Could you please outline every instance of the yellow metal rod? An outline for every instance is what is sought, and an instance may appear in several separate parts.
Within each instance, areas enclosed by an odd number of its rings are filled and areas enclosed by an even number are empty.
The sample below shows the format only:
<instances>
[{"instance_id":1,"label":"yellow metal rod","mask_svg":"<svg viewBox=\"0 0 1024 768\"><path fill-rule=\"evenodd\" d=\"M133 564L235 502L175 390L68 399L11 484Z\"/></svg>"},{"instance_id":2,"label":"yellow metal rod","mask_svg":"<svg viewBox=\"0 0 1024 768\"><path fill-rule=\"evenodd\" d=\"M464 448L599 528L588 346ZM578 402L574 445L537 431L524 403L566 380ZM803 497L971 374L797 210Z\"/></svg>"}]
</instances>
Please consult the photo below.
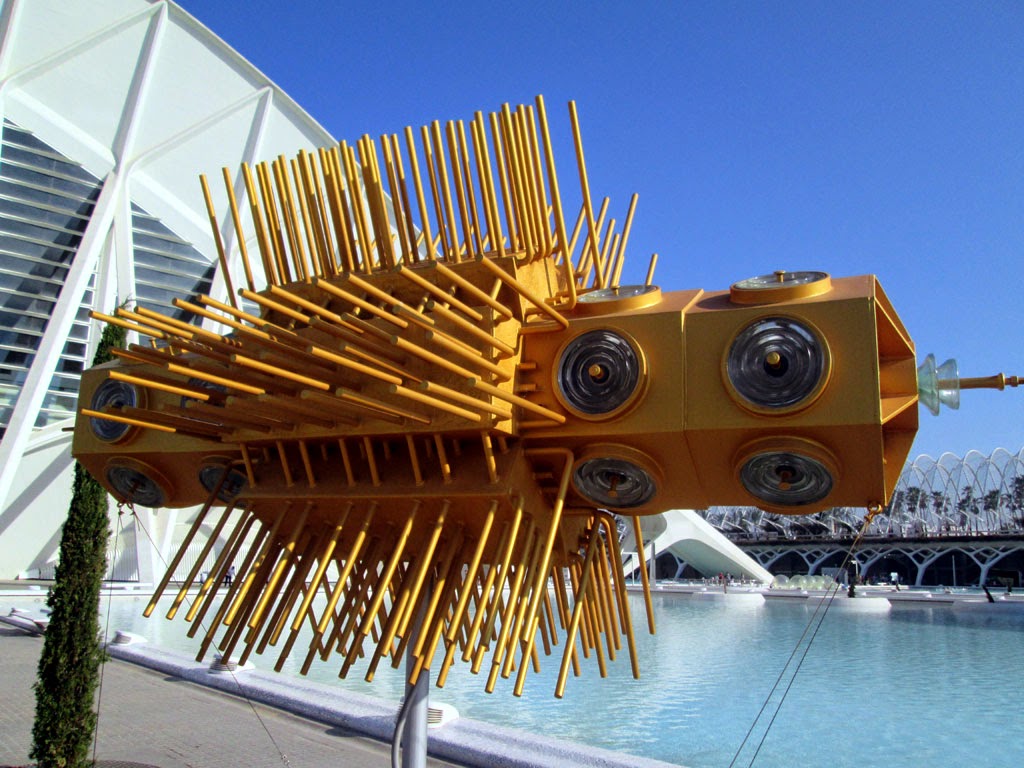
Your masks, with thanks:
<instances>
[{"instance_id":1,"label":"yellow metal rod","mask_svg":"<svg viewBox=\"0 0 1024 768\"><path fill-rule=\"evenodd\" d=\"M499 504L497 500L491 500L482 528L472 555L468 563L464 583L466 585L453 612L446 638L450 643L454 640L466 609L472 592L468 585L474 584L487 546L494 521L496 517Z\"/></svg>"},{"instance_id":2,"label":"yellow metal rod","mask_svg":"<svg viewBox=\"0 0 1024 768\"><path fill-rule=\"evenodd\" d=\"M371 242L367 225L365 211L365 191L361 185L353 148L342 141L340 147L342 159L345 165L355 232L357 233L361 259L359 265L364 273L368 274L372 271L373 261Z\"/></svg>"},{"instance_id":3,"label":"yellow metal rod","mask_svg":"<svg viewBox=\"0 0 1024 768\"><path fill-rule=\"evenodd\" d=\"M395 271L401 276L431 294L435 299L453 306L474 321L481 322L484 316L471 307L422 277L415 271L407 267L399 266Z\"/></svg>"},{"instance_id":4,"label":"yellow metal rod","mask_svg":"<svg viewBox=\"0 0 1024 768\"><path fill-rule=\"evenodd\" d=\"M192 624L189 631L188 636L193 637L201 625L209 608L214 602L221 585L225 583L225 579L229 569L235 558L242 541L248 532L255 518L246 514L239 517L226 543L223 548L199 594L193 602L185 616L185 621Z\"/></svg>"},{"instance_id":5,"label":"yellow metal rod","mask_svg":"<svg viewBox=\"0 0 1024 768\"><path fill-rule=\"evenodd\" d=\"M630 204L627 213L621 240L620 240L615 257L615 267L612 282L611 284L617 286L621 278L622 271L625 261L625 252L632 225L634 215L638 199L638 195L634 193L631 198Z\"/></svg>"},{"instance_id":6,"label":"yellow metal rod","mask_svg":"<svg viewBox=\"0 0 1024 768\"><path fill-rule=\"evenodd\" d=\"M326 199L326 193L320 179L315 155L301 151L302 173L306 184L308 200L307 204L319 255L320 274L329 277L337 274L337 264L334 258L335 249L332 236L328 211L329 203Z\"/></svg>"},{"instance_id":7,"label":"yellow metal rod","mask_svg":"<svg viewBox=\"0 0 1024 768\"><path fill-rule=\"evenodd\" d=\"M215 493L211 492L206 501L199 511L194 522L186 534L178 550L168 565L167 570L153 594L143 613L144 617L149 618L163 594L171 579L184 557L188 548L204 523L207 516L217 498Z\"/></svg>"},{"instance_id":8,"label":"yellow metal rod","mask_svg":"<svg viewBox=\"0 0 1024 768\"><path fill-rule=\"evenodd\" d=\"M268 646L276 645L287 623L292 610L300 595L305 592L306 578L312 565L312 553L318 543L318 538L313 528L308 528L303 532L294 553L288 559L289 576L284 586L275 597L276 602L273 613L268 622L264 622L263 634L255 648L256 654L263 654ZM320 531L322 536L327 531Z\"/></svg>"},{"instance_id":9,"label":"yellow metal rod","mask_svg":"<svg viewBox=\"0 0 1024 768\"><path fill-rule=\"evenodd\" d=\"M145 377L127 374L117 370L111 370L108 375L109 379L133 384L138 386L179 395L204 402L212 400L222 400L216 393L210 390L203 390L187 387L175 380L149 376Z\"/></svg>"},{"instance_id":10,"label":"yellow metal rod","mask_svg":"<svg viewBox=\"0 0 1024 768\"><path fill-rule=\"evenodd\" d=\"M580 587L569 624L566 630L567 634L566 645L556 683L555 698L562 698L567 678L569 664L575 648L576 636L579 630L580 621L586 604L585 593L591 576L596 548L591 546L589 541L585 552L587 552L582 571L580 582ZM591 530L591 536L595 535Z\"/></svg>"},{"instance_id":11,"label":"yellow metal rod","mask_svg":"<svg viewBox=\"0 0 1024 768\"><path fill-rule=\"evenodd\" d=\"M177 431L176 428L156 423L155 422L122 416L112 413L85 408L80 408L78 412L82 416L121 423L162 432L173 433Z\"/></svg>"},{"instance_id":12,"label":"yellow metal rod","mask_svg":"<svg viewBox=\"0 0 1024 768\"><path fill-rule=\"evenodd\" d=\"M366 541L368 532L378 506L377 502L373 500L368 508L359 529L354 537L344 560L344 564L336 582L336 589L324 611L318 624L313 642L317 642L327 629L328 621L332 616L338 601L344 592L343 587L349 578Z\"/></svg>"},{"instance_id":13,"label":"yellow metal rod","mask_svg":"<svg viewBox=\"0 0 1024 768\"><path fill-rule=\"evenodd\" d=\"M437 566L438 576L428 602L424 615L423 623L412 652L416 662L408 679L409 684L414 685L422 669L429 668L440 633L443 628L454 580L458 574L454 571L461 571L461 558L456 558L465 540L461 525L452 536Z\"/></svg>"},{"instance_id":14,"label":"yellow metal rod","mask_svg":"<svg viewBox=\"0 0 1024 768\"><path fill-rule=\"evenodd\" d=\"M534 252L534 237L523 178L522 153L519 143L519 135L515 122L508 104L503 104L500 116L507 168L511 205L516 218L522 249L531 257Z\"/></svg>"},{"instance_id":15,"label":"yellow metal rod","mask_svg":"<svg viewBox=\"0 0 1024 768\"><path fill-rule=\"evenodd\" d=\"M498 480L496 462L494 454L492 442L490 436L485 433L481 433L481 440L488 472L489 481L493 484L497 484Z\"/></svg>"},{"instance_id":16,"label":"yellow metal rod","mask_svg":"<svg viewBox=\"0 0 1024 768\"><path fill-rule=\"evenodd\" d=\"M480 185L489 240L499 257L505 256L504 241L497 205L497 199L490 159L487 146L486 129L482 113L478 111L475 115L470 127L474 150L474 154L477 160L477 174Z\"/></svg>"},{"instance_id":17,"label":"yellow metal rod","mask_svg":"<svg viewBox=\"0 0 1024 768\"><path fill-rule=\"evenodd\" d=\"M532 590L540 564L544 558L545 539L541 527L537 524L533 544L529 550L529 558L521 562L522 570L522 586L515 602L515 608L512 620L507 622L509 627L508 641L501 672L503 678L508 678L513 670L515 657L516 647L523 644L523 639L528 633L529 623L527 615L533 595ZM524 651L521 660L521 668L526 667L530 652L523 646ZM503 627L507 621L503 616ZM496 649L495 658L499 655Z\"/></svg>"},{"instance_id":18,"label":"yellow metal rod","mask_svg":"<svg viewBox=\"0 0 1024 768\"><path fill-rule=\"evenodd\" d=\"M420 388L427 392L493 415L500 419L511 419L511 410L504 406L488 402L472 396L430 381L424 381L419 384Z\"/></svg>"},{"instance_id":19,"label":"yellow metal rod","mask_svg":"<svg viewBox=\"0 0 1024 768\"><path fill-rule=\"evenodd\" d=\"M599 288L606 287L601 280L601 276L604 272L604 266L597 251L598 243L598 231L596 227L593 212L593 208L582 145L582 141L577 110L574 102L569 102L569 112L576 155L583 204L586 212L590 235L589 241L591 250L591 257L595 265Z\"/></svg>"},{"instance_id":20,"label":"yellow metal rod","mask_svg":"<svg viewBox=\"0 0 1024 768\"><path fill-rule=\"evenodd\" d=\"M230 357L231 363L276 377L283 378L311 388L327 391L331 389L331 385L326 382L289 371L278 366L268 364L236 353Z\"/></svg>"},{"instance_id":21,"label":"yellow metal rod","mask_svg":"<svg viewBox=\"0 0 1024 768\"><path fill-rule=\"evenodd\" d=\"M540 169L540 154L533 108L523 105L519 105L516 112L521 115L520 129L524 150L524 159L526 171L526 180L532 204L531 208L535 223L535 228L538 238L539 251L536 258L546 258L551 255L553 244L547 212L548 208L546 194Z\"/></svg>"},{"instance_id":22,"label":"yellow metal rod","mask_svg":"<svg viewBox=\"0 0 1024 768\"><path fill-rule=\"evenodd\" d=\"M229 269L225 250L216 213L205 174L200 174L200 181L214 242L218 255L218 259L225 282L230 301L234 301L234 290Z\"/></svg>"},{"instance_id":23,"label":"yellow metal rod","mask_svg":"<svg viewBox=\"0 0 1024 768\"><path fill-rule=\"evenodd\" d=\"M503 148L503 141L499 115L492 112L488 116L492 145L494 150L495 166L498 171L498 179L500 187L506 226L509 240L509 249L515 251L521 247L521 240L518 233L518 222L516 221L512 198L508 169Z\"/></svg>"},{"instance_id":24,"label":"yellow metal rod","mask_svg":"<svg viewBox=\"0 0 1024 768\"><path fill-rule=\"evenodd\" d=\"M339 151L336 146L329 149L321 149L319 153L321 168L335 230L342 270L351 271L354 267L354 247L349 222L347 205L342 187L343 181Z\"/></svg>"},{"instance_id":25,"label":"yellow metal rod","mask_svg":"<svg viewBox=\"0 0 1024 768\"><path fill-rule=\"evenodd\" d=\"M244 512L246 519L253 521L248 525L249 530L256 524L256 533L239 567L238 572L228 588L209 626L205 631L199 654L199 659L203 657L213 641L219 628L226 619L228 610L237 598L243 587L253 564L262 550L270 529L256 518L252 513L252 506L248 504ZM197 624L189 632L189 637L193 637L200 628Z\"/></svg>"},{"instance_id":26,"label":"yellow metal rod","mask_svg":"<svg viewBox=\"0 0 1024 768\"><path fill-rule=\"evenodd\" d=\"M526 399L500 389L488 383L475 378L471 378L467 381L471 386L494 397L522 408L559 424L565 423L566 417Z\"/></svg>"},{"instance_id":27,"label":"yellow metal rod","mask_svg":"<svg viewBox=\"0 0 1024 768\"><path fill-rule=\"evenodd\" d=\"M639 661L628 598L625 585L625 579L622 562L621 551L619 547L618 534L614 519L606 513L598 512L598 518L605 529L606 539L611 550L610 560L613 567L613 581L615 588L621 622L621 629L626 635L631 664L632 673L635 679L639 679L640 675Z\"/></svg>"},{"instance_id":28,"label":"yellow metal rod","mask_svg":"<svg viewBox=\"0 0 1024 768\"><path fill-rule=\"evenodd\" d=\"M632 519L635 541L641 574L641 580L646 609L649 631L652 635L656 631L650 584L647 569L646 553L639 516L633 515Z\"/></svg>"},{"instance_id":29,"label":"yellow metal rod","mask_svg":"<svg viewBox=\"0 0 1024 768\"><path fill-rule=\"evenodd\" d=\"M304 532L305 522L313 506L313 502L307 502L294 521L289 535L279 547L279 555L278 560L263 588L260 598L250 616L248 623L249 629L258 630L263 623L266 610L272 600L278 597L277 585L290 565L300 537Z\"/></svg>"},{"instance_id":30,"label":"yellow metal rod","mask_svg":"<svg viewBox=\"0 0 1024 768\"><path fill-rule=\"evenodd\" d=\"M335 550L353 506L351 501L346 503L346 505L338 522L327 537L319 555L316 555L318 562L317 567L310 581L309 588L293 622L291 628L293 632L299 631L303 620L312 603L314 597L326 575L327 569L331 562Z\"/></svg>"},{"instance_id":31,"label":"yellow metal rod","mask_svg":"<svg viewBox=\"0 0 1024 768\"><path fill-rule=\"evenodd\" d=\"M392 539L387 541L378 541L382 549L393 551L386 565L381 557L375 556L371 562L372 566L364 571L358 590L353 592L352 599L347 605L349 614L346 626L342 631L336 645L340 652L346 657L338 677L345 678L350 668L362 654L361 646L374 627L385 596L388 591L387 587L399 563L392 545L397 543ZM376 567L379 563L388 571L387 565L392 565L391 572L377 572ZM376 610L371 610L369 606L376 602ZM349 637L352 641L346 647Z\"/></svg>"},{"instance_id":32,"label":"yellow metal rod","mask_svg":"<svg viewBox=\"0 0 1024 768\"><path fill-rule=\"evenodd\" d=\"M228 167L222 167L222 174L236 236L247 285L250 290L256 289L246 244L245 235L241 225L241 219L230 173ZM234 294L233 288L229 293ZM232 296L231 301L235 301Z\"/></svg>"},{"instance_id":33,"label":"yellow metal rod","mask_svg":"<svg viewBox=\"0 0 1024 768\"><path fill-rule=\"evenodd\" d=\"M321 195L321 188L311 155L304 150L300 150L297 160L293 165L293 175L300 192L300 208L306 223L307 239L315 245L310 247L316 257L313 261L314 273L320 276L328 276L334 274L332 253L333 247L329 240L329 230L326 225L326 213Z\"/></svg>"},{"instance_id":34,"label":"yellow metal rod","mask_svg":"<svg viewBox=\"0 0 1024 768\"><path fill-rule=\"evenodd\" d=\"M393 545L391 557L381 574L380 583L387 584L392 578L398 565L402 559L407 541L412 529L414 519L419 511L421 502L417 499L406 516L406 520ZM376 616L379 610L385 595L384 590L376 590L366 614L370 617ZM364 621L359 630L359 634L366 636L369 632L369 621Z\"/></svg>"},{"instance_id":35,"label":"yellow metal rod","mask_svg":"<svg viewBox=\"0 0 1024 768\"><path fill-rule=\"evenodd\" d=\"M617 616L613 607L610 591L610 587L612 583L608 561L607 551L604 545L603 538L599 535L596 540L599 550L596 563L598 570L598 578L593 582L598 599L596 607L601 619L601 625L604 629L609 660L614 661L621 646L618 630Z\"/></svg>"},{"instance_id":36,"label":"yellow metal rod","mask_svg":"<svg viewBox=\"0 0 1024 768\"><path fill-rule=\"evenodd\" d=\"M264 567L269 568L267 561L272 552L276 555L276 539L278 531L289 511L291 506L291 502L285 502L271 524L256 558L245 574L242 585L224 617L224 624L233 625L240 611L245 615L243 608L254 582L257 578L257 571Z\"/></svg>"},{"instance_id":37,"label":"yellow metal rod","mask_svg":"<svg viewBox=\"0 0 1024 768\"><path fill-rule=\"evenodd\" d=\"M111 316L95 311L90 311L90 317L105 323L113 325L147 336L158 339L166 339L168 335L154 328L127 321L117 317Z\"/></svg>"},{"instance_id":38,"label":"yellow metal rod","mask_svg":"<svg viewBox=\"0 0 1024 768\"><path fill-rule=\"evenodd\" d=\"M475 248L475 253L481 254L485 251L481 231L480 218L474 188L474 181L469 159L468 144L463 121L459 120L456 124L458 147L461 162L462 174L465 180L465 194L470 220L470 225L473 235L473 244ZM477 177L477 183L483 185L483 179Z\"/></svg>"},{"instance_id":39,"label":"yellow metal rod","mask_svg":"<svg viewBox=\"0 0 1024 768\"><path fill-rule=\"evenodd\" d=\"M472 255L476 255L473 251L473 242L466 191L466 187L470 182L465 178L457 144L455 125L453 121L448 121L445 126L445 135L448 152L448 158L451 164L456 194L455 198L458 208L459 218L463 235L463 247Z\"/></svg>"},{"instance_id":40,"label":"yellow metal rod","mask_svg":"<svg viewBox=\"0 0 1024 768\"><path fill-rule=\"evenodd\" d=\"M397 335L392 335L389 340L397 349L411 354L446 371L465 378L472 378L474 373L431 351L416 343Z\"/></svg>"},{"instance_id":41,"label":"yellow metal rod","mask_svg":"<svg viewBox=\"0 0 1024 768\"><path fill-rule=\"evenodd\" d=\"M439 263L435 266L435 270L462 291L493 310L499 315L507 319L513 319L513 314L510 309L481 289L444 264Z\"/></svg>"},{"instance_id":42,"label":"yellow metal rod","mask_svg":"<svg viewBox=\"0 0 1024 768\"><path fill-rule=\"evenodd\" d=\"M462 331L483 344L491 347L505 355L510 356L515 354L515 349L507 344L494 337L492 333L477 326L436 302L432 300L427 303L428 309L448 321Z\"/></svg>"},{"instance_id":43,"label":"yellow metal rod","mask_svg":"<svg viewBox=\"0 0 1024 768\"><path fill-rule=\"evenodd\" d=\"M259 197L251 168L247 163L242 163L242 174L250 206L251 217L256 231L257 241L266 280L268 284L280 284L280 280L275 267L272 247L270 243L270 236L267 231L259 203Z\"/></svg>"},{"instance_id":44,"label":"yellow metal rod","mask_svg":"<svg viewBox=\"0 0 1024 768\"><path fill-rule=\"evenodd\" d=\"M295 642L299 635L299 630L292 629L274 667L275 672L281 673L287 659L290 655ZM296 621L301 625L303 619L307 619L314 630L316 626L316 617L312 607L308 607L304 612L299 612L296 617ZM300 583L304 601L310 596L315 597L316 591L311 586L307 588L305 584ZM331 593L329 583L325 580L322 584L326 599L330 599Z\"/></svg>"},{"instance_id":45,"label":"yellow metal rod","mask_svg":"<svg viewBox=\"0 0 1024 768\"><path fill-rule=\"evenodd\" d=\"M251 569L252 563L256 561L258 555L262 550L269 528L254 518L249 508L246 513L253 522L258 524L253 540L246 553L230 586L213 619L205 630L204 635L197 658L202 659L215 639L217 633L227 616L229 609L237 598ZM195 631L200 628L198 621L190 631L190 638Z\"/></svg>"},{"instance_id":46,"label":"yellow metal rod","mask_svg":"<svg viewBox=\"0 0 1024 768\"><path fill-rule=\"evenodd\" d=\"M527 288L491 260L484 258L478 260L488 271L528 301L541 312L546 315L564 328L568 328L569 322L564 316Z\"/></svg>"},{"instance_id":47,"label":"yellow metal rod","mask_svg":"<svg viewBox=\"0 0 1024 768\"><path fill-rule=\"evenodd\" d=\"M473 422L479 422L484 419L479 412L473 412L439 399L420 391L397 385L390 385L389 392L416 402L422 403L436 409Z\"/></svg>"},{"instance_id":48,"label":"yellow metal rod","mask_svg":"<svg viewBox=\"0 0 1024 768\"><path fill-rule=\"evenodd\" d=\"M572 260L572 250L568 237L557 174L545 107L543 98L538 95L535 100L543 144L552 205L552 209L558 244L562 252L562 264L565 286L569 292L567 302L561 309L571 311L575 306L577 299Z\"/></svg>"},{"instance_id":49,"label":"yellow metal rod","mask_svg":"<svg viewBox=\"0 0 1024 768\"><path fill-rule=\"evenodd\" d=\"M501 617L501 624L496 645L492 656L491 667L485 688L488 693L493 691L499 673L502 669L516 613L518 609L520 596L528 569L528 564L533 557L535 548L539 545L539 539L536 535L536 522L530 518L522 543L521 554L514 573L505 610Z\"/></svg>"},{"instance_id":50,"label":"yellow metal rod","mask_svg":"<svg viewBox=\"0 0 1024 768\"><path fill-rule=\"evenodd\" d=\"M445 229L448 234L448 245L447 260L454 262L462 261L459 254L460 247L459 236L454 216L454 206L452 201L442 139L439 122L435 120L431 123L430 128L433 145L433 159L435 164L439 198L442 203Z\"/></svg>"},{"instance_id":51,"label":"yellow metal rod","mask_svg":"<svg viewBox=\"0 0 1024 768\"><path fill-rule=\"evenodd\" d=\"M653 253L650 259L648 270L646 276L644 285L649 286L653 284L654 273L658 257L658 253Z\"/></svg>"},{"instance_id":52,"label":"yellow metal rod","mask_svg":"<svg viewBox=\"0 0 1024 768\"><path fill-rule=\"evenodd\" d=\"M264 209L270 247L270 256L275 275L275 279L271 282L279 284L291 282L291 276L286 266L283 237L280 226L280 222L274 200L268 164L264 162L256 165L256 176L259 187L260 200Z\"/></svg>"},{"instance_id":53,"label":"yellow metal rod","mask_svg":"<svg viewBox=\"0 0 1024 768\"><path fill-rule=\"evenodd\" d=\"M283 315L288 318L305 324L309 323L310 319L308 316L278 302L271 300L267 296L244 289L241 289L240 293L245 298L265 308Z\"/></svg>"},{"instance_id":54,"label":"yellow metal rod","mask_svg":"<svg viewBox=\"0 0 1024 768\"><path fill-rule=\"evenodd\" d=\"M229 317L224 317L195 304L178 299L174 299L172 303L177 307L188 311L200 316L231 327L245 334L249 334L260 335L264 337L269 335L249 327ZM252 318L257 322L261 322L259 318Z\"/></svg>"},{"instance_id":55,"label":"yellow metal rod","mask_svg":"<svg viewBox=\"0 0 1024 768\"><path fill-rule=\"evenodd\" d=\"M288 173L289 163L283 155L279 155L277 159L271 163L270 170L275 185L277 189L277 194L284 220L283 232L288 241L288 252L291 257L292 268L296 274L297 279L302 280L308 279L309 273L309 267L298 223L299 216L295 206L295 200L292 191Z\"/></svg>"},{"instance_id":56,"label":"yellow metal rod","mask_svg":"<svg viewBox=\"0 0 1024 768\"><path fill-rule=\"evenodd\" d=\"M495 581L501 570L499 566L506 555L511 556L511 549L515 542L515 538L522 515L522 505L517 505L516 511L511 521L507 521L503 527L502 532L495 549L496 558L489 563L486 576L482 585L480 602L475 613L467 634L468 638L466 646L463 650L462 658L464 662L470 661L475 654L477 644L482 645L484 635L480 631L485 613L485 609L491 606L501 591L500 583L495 594Z\"/></svg>"},{"instance_id":57,"label":"yellow metal rod","mask_svg":"<svg viewBox=\"0 0 1024 768\"><path fill-rule=\"evenodd\" d=\"M408 327L408 322L382 309L373 303L365 301L354 294L322 279L317 278L313 280L313 285L320 290L333 296L341 299L400 328L404 329Z\"/></svg>"},{"instance_id":58,"label":"yellow metal rod","mask_svg":"<svg viewBox=\"0 0 1024 768\"><path fill-rule=\"evenodd\" d=\"M402 383L403 379L400 377L366 364L357 361L343 355L337 354L315 345L310 344L306 351L314 357L333 363L338 366L386 383L396 385Z\"/></svg>"}]
</instances>

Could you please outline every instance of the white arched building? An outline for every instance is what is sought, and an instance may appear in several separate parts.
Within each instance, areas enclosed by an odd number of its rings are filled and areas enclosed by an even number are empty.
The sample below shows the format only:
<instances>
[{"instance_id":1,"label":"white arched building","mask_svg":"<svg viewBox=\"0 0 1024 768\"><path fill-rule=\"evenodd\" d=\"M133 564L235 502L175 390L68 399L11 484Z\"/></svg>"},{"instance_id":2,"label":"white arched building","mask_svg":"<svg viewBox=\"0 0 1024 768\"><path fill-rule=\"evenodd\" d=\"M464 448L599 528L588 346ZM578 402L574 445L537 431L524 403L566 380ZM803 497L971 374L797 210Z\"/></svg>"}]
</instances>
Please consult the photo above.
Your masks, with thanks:
<instances>
[{"instance_id":1,"label":"white arched building","mask_svg":"<svg viewBox=\"0 0 1024 768\"><path fill-rule=\"evenodd\" d=\"M90 364L99 335L88 311L110 312L123 301L169 312L172 300L204 293L225 300L227 290L198 178L208 174L215 208L222 221L228 206L220 169L233 169L230 183L240 189L239 166L332 143L332 137L261 73L173 2L162 0L4 0L0 6L0 504L0 579L51 574L71 491L70 427L77 407L78 374ZM155 551L146 543L154 536L158 550L168 550L177 513L140 510L145 537L130 524L117 543L123 555L111 566L114 578L152 580ZM239 286L236 244L227 240L228 269Z\"/></svg>"}]
</instances>

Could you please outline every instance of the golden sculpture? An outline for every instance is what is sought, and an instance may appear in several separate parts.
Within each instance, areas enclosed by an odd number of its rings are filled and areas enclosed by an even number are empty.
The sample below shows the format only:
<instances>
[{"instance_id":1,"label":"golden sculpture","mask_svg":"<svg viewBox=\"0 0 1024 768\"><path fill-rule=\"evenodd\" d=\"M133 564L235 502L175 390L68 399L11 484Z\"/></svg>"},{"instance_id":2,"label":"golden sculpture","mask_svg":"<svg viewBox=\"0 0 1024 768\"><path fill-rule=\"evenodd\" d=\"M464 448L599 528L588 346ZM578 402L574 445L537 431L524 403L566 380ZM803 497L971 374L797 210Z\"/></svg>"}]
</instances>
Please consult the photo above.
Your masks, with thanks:
<instances>
[{"instance_id":1,"label":"golden sculpture","mask_svg":"<svg viewBox=\"0 0 1024 768\"><path fill-rule=\"evenodd\" d=\"M148 616L202 525L213 532L173 603L172 618L205 564L211 568L187 614L193 636L204 627L200 658L215 643L224 657L241 661L280 644L279 669L306 623L312 630L302 669L337 650L343 677L360 655L370 655L367 680L386 656L397 666L410 642L417 661L410 683L443 647L439 686L457 655L477 672L489 657L488 690L515 671L517 696L541 650L564 644L556 694L562 696L569 668L593 651L602 672L625 640L638 675L615 519L664 511L720 504L755 504L776 512L803 514L842 504L878 508L888 500L917 429L917 380L912 342L875 278L788 271L739 282L726 291L663 293L652 284L654 259L644 285L620 285L635 196L620 234L591 201L575 108L569 108L583 203L572 229L566 227L543 102L421 129L418 144L412 130L240 169L246 196L239 202L228 169L223 176L246 285L225 304L207 296L174 304L208 321L203 328L140 308L97 317L148 337L84 376L73 453L121 501L151 506L203 506L147 611ZM228 276L221 227L205 178L202 183L224 275Z\"/></svg>"}]
</instances>

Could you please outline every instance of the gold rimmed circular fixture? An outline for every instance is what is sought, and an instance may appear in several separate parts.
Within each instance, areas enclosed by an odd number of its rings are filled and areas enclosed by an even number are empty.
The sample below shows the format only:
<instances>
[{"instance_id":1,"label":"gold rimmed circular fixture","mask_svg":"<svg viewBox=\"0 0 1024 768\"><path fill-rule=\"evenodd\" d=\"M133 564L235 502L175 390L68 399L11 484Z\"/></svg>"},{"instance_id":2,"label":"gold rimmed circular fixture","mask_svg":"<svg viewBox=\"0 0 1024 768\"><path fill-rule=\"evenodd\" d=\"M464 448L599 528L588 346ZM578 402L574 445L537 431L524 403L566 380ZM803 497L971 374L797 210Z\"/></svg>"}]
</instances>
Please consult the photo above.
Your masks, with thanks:
<instances>
[{"instance_id":1,"label":"gold rimmed circular fixture","mask_svg":"<svg viewBox=\"0 0 1024 768\"><path fill-rule=\"evenodd\" d=\"M144 392L131 383L108 378L101 383L95 390L90 401L90 410L101 413L106 409L137 408L144 407ZM125 442L139 431L137 427L124 421L117 421L92 415L89 420L90 429L95 437L104 442L111 443Z\"/></svg>"},{"instance_id":2,"label":"gold rimmed circular fixture","mask_svg":"<svg viewBox=\"0 0 1024 768\"><path fill-rule=\"evenodd\" d=\"M592 315L635 310L659 304L662 298L660 287L652 285L624 285L612 287L595 289L579 295L576 307L576 313L586 315Z\"/></svg>"},{"instance_id":3,"label":"gold rimmed circular fixture","mask_svg":"<svg viewBox=\"0 0 1024 768\"><path fill-rule=\"evenodd\" d=\"M627 335L619 331L608 329L594 329L576 336L564 345L558 357L559 362L555 372L555 391L562 404L580 418L593 420L607 419L620 414L634 405L646 387L647 365L639 346Z\"/></svg>"},{"instance_id":4,"label":"gold rimmed circular fixture","mask_svg":"<svg viewBox=\"0 0 1024 768\"><path fill-rule=\"evenodd\" d=\"M741 485L754 500L757 505L770 511L786 514L806 514L809 508L825 502L834 489L839 479L838 462L830 451L818 443L800 438L769 438L748 443L740 449L735 460L736 471Z\"/></svg>"},{"instance_id":5,"label":"gold rimmed circular fixture","mask_svg":"<svg viewBox=\"0 0 1024 768\"><path fill-rule=\"evenodd\" d=\"M750 278L736 282L730 287L730 301L735 304L750 305L779 303L808 298L824 294L831 290L831 279L827 273L818 271L790 271L778 270L773 273Z\"/></svg>"},{"instance_id":6,"label":"gold rimmed circular fixture","mask_svg":"<svg viewBox=\"0 0 1024 768\"><path fill-rule=\"evenodd\" d=\"M117 500L151 508L163 506L171 495L171 484L160 472L150 465L128 457L114 457L108 461L105 471L107 481Z\"/></svg>"},{"instance_id":7,"label":"gold rimmed circular fixture","mask_svg":"<svg viewBox=\"0 0 1024 768\"><path fill-rule=\"evenodd\" d=\"M657 495L662 474L656 464L645 454L626 446L611 444L599 444L586 449L575 465L573 472L573 484L577 492L599 507L611 509L632 509L646 505Z\"/></svg>"},{"instance_id":8,"label":"gold rimmed circular fixture","mask_svg":"<svg viewBox=\"0 0 1024 768\"><path fill-rule=\"evenodd\" d=\"M723 378L730 394L742 407L755 413L777 415L789 413L806 408L820 396L830 378L832 365L830 350L819 332L805 321L785 316L766 316L748 323L736 336L726 352L722 365Z\"/></svg>"}]
</instances>

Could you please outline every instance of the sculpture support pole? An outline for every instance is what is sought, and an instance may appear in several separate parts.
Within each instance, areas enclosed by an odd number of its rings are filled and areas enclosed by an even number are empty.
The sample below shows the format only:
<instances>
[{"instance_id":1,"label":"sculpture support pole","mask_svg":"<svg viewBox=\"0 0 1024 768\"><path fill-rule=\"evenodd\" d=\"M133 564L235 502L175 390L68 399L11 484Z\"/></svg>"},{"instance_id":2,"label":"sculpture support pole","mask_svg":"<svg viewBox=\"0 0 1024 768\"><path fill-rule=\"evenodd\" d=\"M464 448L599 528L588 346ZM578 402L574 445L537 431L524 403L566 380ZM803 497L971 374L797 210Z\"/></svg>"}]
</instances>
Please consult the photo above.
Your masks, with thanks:
<instances>
[{"instance_id":1,"label":"sculpture support pole","mask_svg":"<svg viewBox=\"0 0 1024 768\"><path fill-rule=\"evenodd\" d=\"M402 768L426 768L429 685L430 676L429 667L425 664L418 676L415 685L410 685L407 681L405 690L407 713L404 731L402 735ZM424 610L430 590L426 590L424 599L419 607L413 636L407 646L405 663L407 680L414 670L417 661L413 651L416 645L417 636L424 630L423 624Z\"/></svg>"}]
</instances>

